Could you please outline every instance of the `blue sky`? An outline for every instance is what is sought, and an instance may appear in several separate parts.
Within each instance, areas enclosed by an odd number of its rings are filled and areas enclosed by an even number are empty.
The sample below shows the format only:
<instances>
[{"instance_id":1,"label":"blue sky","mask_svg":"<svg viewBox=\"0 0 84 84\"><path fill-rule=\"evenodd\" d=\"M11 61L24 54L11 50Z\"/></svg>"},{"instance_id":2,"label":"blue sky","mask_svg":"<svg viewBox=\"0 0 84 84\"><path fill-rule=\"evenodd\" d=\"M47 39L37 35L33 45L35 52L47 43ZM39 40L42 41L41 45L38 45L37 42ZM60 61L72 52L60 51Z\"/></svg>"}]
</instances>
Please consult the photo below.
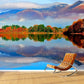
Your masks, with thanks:
<instances>
[{"instance_id":1,"label":"blue sky","mask_svg":"<svg viewBox=\"0 0 84 84\"><path fill-rule=\"evenodd\" d=\"M57 2L61 2L71 4L79 0L0 0L0 4L8 3L17 2L31 2L41 4L45 4ZM83 1L84 1L84 0L81 0Z\"/></svg>"}]
</instances>

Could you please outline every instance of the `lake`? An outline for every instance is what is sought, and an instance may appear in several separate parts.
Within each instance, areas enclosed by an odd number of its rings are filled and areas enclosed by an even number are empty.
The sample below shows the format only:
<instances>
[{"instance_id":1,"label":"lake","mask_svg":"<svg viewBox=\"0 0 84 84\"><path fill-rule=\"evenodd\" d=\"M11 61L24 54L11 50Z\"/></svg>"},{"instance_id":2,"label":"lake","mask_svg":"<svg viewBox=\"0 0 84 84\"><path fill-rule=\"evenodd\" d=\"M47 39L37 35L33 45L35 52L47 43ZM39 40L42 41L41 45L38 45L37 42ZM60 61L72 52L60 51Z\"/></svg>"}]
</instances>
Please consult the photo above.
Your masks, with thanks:
<instances>
[{"instance_id":1,"label":"lake","mask_svg":"<svg viewBox=\"0 0 84 84\"><path fill-rule=\"evenodd\" d=\"M63 59L63 58L66 52L67 53L77 53L77 56L75 60L74 65L75 67L76 65L77 69L81 70L83 69L84 71L84 36L82 35L73 35L67 36L60 34L37 34L21 35L18 34L14 36L10 36L6 35L2 37L1 35L0 38L1 36L0 41L0 70L44 70L47 64L59 65Z\"/></svg>"}]
</instances>

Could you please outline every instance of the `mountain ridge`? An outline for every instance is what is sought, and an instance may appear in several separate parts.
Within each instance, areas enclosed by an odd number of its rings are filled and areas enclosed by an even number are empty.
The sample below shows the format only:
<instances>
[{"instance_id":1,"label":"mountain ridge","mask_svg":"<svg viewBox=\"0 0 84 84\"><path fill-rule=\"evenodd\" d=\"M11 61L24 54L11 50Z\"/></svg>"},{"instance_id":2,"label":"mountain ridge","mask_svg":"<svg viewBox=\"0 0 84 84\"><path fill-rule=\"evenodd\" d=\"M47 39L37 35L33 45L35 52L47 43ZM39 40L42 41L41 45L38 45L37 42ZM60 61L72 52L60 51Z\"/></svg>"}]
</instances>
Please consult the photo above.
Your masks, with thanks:
<instances>
[{"instance_id":1,"label":"mountain ridge","mask_svg":"<svg viewBox=\"0 0 84 84\"><path fill-rule=\"evenodd\" d=\"M0 13L0 18L4 17L8 17L12 15L13 16L18 16L19 18L20 20L20 18L29 19L44 19L48 17L54 18L65 17L70 17L72 14L72 17L74 13L76 17L77 16L79 15L77 14L82 14L80 13L84 14L84 1L79 1L75 2L75 3L71 5L64 3L59 3L47 4L47 7L46 5L42 5L38 8L32 8L24 9L26 8L20 9L12 9L6 12L2 13Z\"/></svg>"}]
</instances>

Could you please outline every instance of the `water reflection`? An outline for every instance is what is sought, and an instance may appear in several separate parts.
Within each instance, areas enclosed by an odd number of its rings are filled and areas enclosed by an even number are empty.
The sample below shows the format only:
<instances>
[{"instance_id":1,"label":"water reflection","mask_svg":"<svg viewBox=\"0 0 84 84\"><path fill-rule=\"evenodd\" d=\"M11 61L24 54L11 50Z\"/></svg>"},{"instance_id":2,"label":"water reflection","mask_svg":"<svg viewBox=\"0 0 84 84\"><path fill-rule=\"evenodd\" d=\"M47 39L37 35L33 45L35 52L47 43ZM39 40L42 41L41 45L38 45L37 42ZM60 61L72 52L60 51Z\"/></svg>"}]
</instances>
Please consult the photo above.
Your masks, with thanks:
<instances>
[{"instance_id":1,"label":"water reflection","mask_svg":"<svg viewBox=\"0 0 84 84\"><path fill-rule=\"evenodd\" d=\"M3 40L8 41L6 40L18 41L21 39L24 40L28 37L28 34L20 33L11 33L13 34L9 33L4 34L6 33L2 34L0 34L0 36Z\"/></svg>"},{"instance_id":2,"label":"water reflection","mask_svg":"<svg viewBox=\"0 0 84 84\"><path fill-rule=\"evenodd\" d=\"M74 35L66 36L62 34L32 34L16 33L18 34L12 33L14 34L10 33L11 34L5 33L7 34L3 33L5 34L0 34L1 39L2 38L1 42L4 43L5 41L5 44L0 44L0 69L7 69L11 68L11 69L15 68L20 69L25 69L23 68L24 66L28 66L24 68L27 69L38 69L36 70L40 69L41 64L42 65L41 69L44 69L47 63L51 63L58 64L62 61L65 54L66 53L68 52L73 53L77 53L77 56L75 60L75 64L78 68L80 65L82 69L84 65L84 36L82 35ZM65 45L66 43L70 43L72 42L74 46L75 45L78 47L72 46L69 44L68 44L69 46L68 47L66 46ZM63 47L57 43L59 43L59 42L63 45L65 46L64 47ZM50 46L50 45L53 47L48 47L44 45L46 45ZM57 44L59 46L54 46ZM23 67L22 68L17 68L19 67ZM46 39L46 43L44 42ZM40 46L37 45L40 44ZM33 43L38 43L36 44ZM34 44L32 45L29 44ZM64 39L64 43L63 41ZM70 40L71 42L69 42ZM11 40L13 41L10 41ZM22 40L24 41L21 41ZM21 43L22 42L24 43ZM49 45L48 44L49 42ZM54 43L56 44L53 44ZM51 45L52 44L54 45Z\"/></svg>"},{"instance_id":3,"label":"water reflection","mask_svg":"<svg viewBox=\"0 0 84 84\"><path fill-rule=\"evenodd\" d=\"M76 34L71 34L68 36L69 42L70 40L73 44L74 45L80 48L84 48L84 35Z\"/></svg>"},{"instance_id":4,"label":"water reflection","mask_svg":"<svg viewBox=\"0 0 84 84\"><path fill-rule=\"evenodd\" d=\"M57 64L58 64L63 60L65 53L69 52L73 53L77 53L77 56L75 60L75 66L79 67L82 66L83 66L84 60L83 61L84 57L84 53L80 53L80 48L79 50L75 49L72 48L72 52L70 47L70 49L66 47L67 48L57 48L55 47L48 49L44 46L37 47L31 46L27 46L23 47L19 46L16 46L16 50L12 50L8 47L6 46L2 48L0 46L0 69L11 69L25 66L28 66L24 68L27 69L27 68L31 70L33 66L33 69L38 69L36 70L40 69L44 69L47 63L52 63L56 65ZM42 65L43 67L40 66Z\"/></svg>"},{"instance_id":5,"label":"water reflection","mask_svg":"<svg viewBox=\"0 0 84 84\"><path fill-rule=\"evenodd\" d=\"M29 38L31 40L42 42L44 42L44 40L51 41L53 39L60 39L64 36L61 34L4 34L0 35L0 36L2 39L7 41L8 40L17 41L21 39L24 40L27 38Z\"/></svg>"},{"instance_id":6,"label":"water reflection","mask_svg":"<svg viewBox=\"0 0 84 84\"><path fill-rule=\"evenodd\" d=\"M9 34L5 33L7 34L1 34L0 37L4 40L6 41L10 40L14 41L18 41L21 40L19 39L24 40L28 38L31 40L33 40L35 42L44 42L45 40L50 41L54 39L55 40L63 38L67 41L71 41L73 44L73 45L78 47L79 48L84 48L84 35L71 34L71 35L66 36L62 34L24 34L20 33L19 35L19 33L15 34Z\"/></svg>"}]
</instances>

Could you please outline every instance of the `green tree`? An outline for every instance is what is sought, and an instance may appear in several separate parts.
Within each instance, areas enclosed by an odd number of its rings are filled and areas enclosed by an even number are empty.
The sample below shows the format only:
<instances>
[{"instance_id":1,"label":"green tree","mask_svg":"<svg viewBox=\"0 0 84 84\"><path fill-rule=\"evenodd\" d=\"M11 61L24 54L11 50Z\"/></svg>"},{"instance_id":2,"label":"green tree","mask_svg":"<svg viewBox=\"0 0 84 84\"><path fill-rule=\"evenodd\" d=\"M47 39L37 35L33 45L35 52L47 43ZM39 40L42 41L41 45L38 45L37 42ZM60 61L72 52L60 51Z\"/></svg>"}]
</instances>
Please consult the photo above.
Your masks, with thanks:
<instances>
[{"instance_id":1,"label":"green tree","mask_svg":"<svg viewBox=\"0 0 84 84\"><path fill-rule=\"evenodd\" d=\"M69 25L64 28L69 28L71 26Z\"/></svg>"},{"instance_id":2,"label":"green tree","mask_svg":"<svg viewBox=\"0 0 84 84\"><path fill-rule=\"evenodd\" d=\"M8 25L4 25L6 26L2 26L2 29L5 29L10 26Z\"/></svg>"},{"instance_id":3,"label":"green tree","mask_svg":"<svg viewBox=\"0 0 84 84\"><path fill-rule=\"evenodd\" d=\"M24 26L22 26L22 28L27 28Z\"/></svg>"},{"instance_id":4,"label":"green tree","mask_svg":"<svg viewBox=\"0 0 84 84\"><path fill-rule=\"evenodd\" d=\"M12 24L11 28L14 29L15 27L16 26Z\"/></svg>"},{"instance_id":5,"label":"green tree","mask_svg":"<svg viewBox=\"0 0 84 84\"><path fill-rule=\"evenodd\" d=\"M58 29L62 29L60 26Z\"/></svg>"},{"instance_id":6,"label":"green tree","mask_svg":"<svg viewBox=\"0 0 84 84\"><path fill-rule=\"evenodd\" d=\"M44 27L46 27L42 24L38 25L38 31L40 32L44 32Z\"/></svg>"},{"instance_id":7,"label":"green tree","mask_svg":"<svg viewBox=\"0 0 84 84\"><path fill-rule=\"evenodd\" d=\"M19 25L15 25L16 29L20 27Z\"/></svg>"},{"instance_id":8,"label":"green tree","mask_svg":"<svg viewBox=\"0 0 84 84\"><path fill-rule=\"evenodd\" d=\"M29 27L28 31L30 32L34 32L34 27L30 26L32 27Z\"/></svg>"},{"instance_id":9,"label":"green tree","mask_svg":"<svg viewBox=\"0 0 84 84\"><path fill-rule=\"evenodd\" d=\"M34 32L38 32L38 25L34 25L33 28L34 28Z\"/></svg>"},{"instance_id":10,"label":"green tree","mask_svg":"<svg viewBox=\"0 0 84 84\"><path fill-rule=\"evenodd\" d=\"M49 27L47 27L47 32L53 32L53 30Z\"/></svg>"}]
</instances>

